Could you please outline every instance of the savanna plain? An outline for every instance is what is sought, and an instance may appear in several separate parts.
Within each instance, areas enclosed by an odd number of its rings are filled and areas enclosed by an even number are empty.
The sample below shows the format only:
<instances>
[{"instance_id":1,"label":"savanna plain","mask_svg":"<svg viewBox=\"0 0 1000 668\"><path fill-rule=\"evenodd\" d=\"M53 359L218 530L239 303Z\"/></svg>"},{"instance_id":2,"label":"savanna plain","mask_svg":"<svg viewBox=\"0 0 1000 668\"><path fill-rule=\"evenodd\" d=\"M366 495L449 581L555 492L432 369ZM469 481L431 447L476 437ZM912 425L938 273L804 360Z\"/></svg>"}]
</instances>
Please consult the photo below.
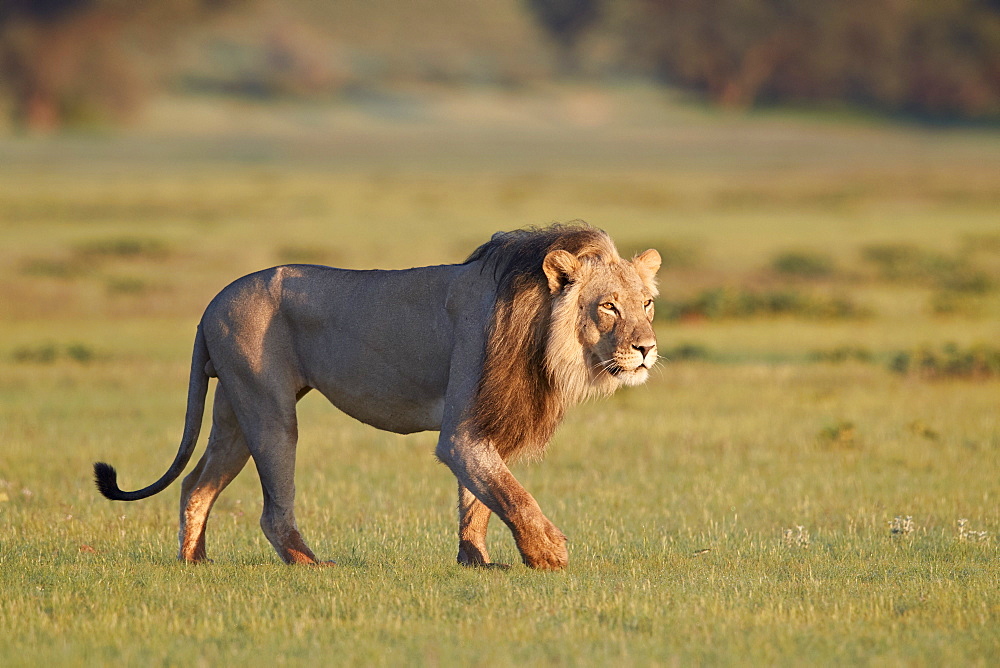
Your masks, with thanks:
<instances>
[{"instance_id":1,"label":"savanna plain","mask_svg":"<svg viewBox=\"0 0 1000 668\"><path fill-rule=\"evenodd\" d=\"M152 116L145 127L116 135L0 140L0 660L1 665L402 665L615 665L768 664L989 665L1000 655L1000 506L1000 134L984 129L902 127L867 119L764 113L733 116L668 101L569 90L536 105L475 95L385 121L359 110L218 108L165 101L161 118L190 118L178 128ZM541 463L518 464L514 472L569 538L570 568L543 574L522 567L508 530L495 520L489 534L494 559L512 564L508 571L464 569L455 564L455 479L433 456L435 434L395 436L356 423L311 394L299 404L298 523L317 555L338 565L324 569L282 566L257 527L262 494L251 466L220 497L208 528L209 564L192 567L175 561L178 487L138 503L112 503L98 496L89 476L92 461L113 462L124 488L144 487L167 469L181 435L191 342L203 307L229 280L286 261L386 269L460 261L494 231L580 218L608 230L624 254L656 246L664 257L656 326L662 358L648 384L572 409Z\"/></svg>"}]
</instances>

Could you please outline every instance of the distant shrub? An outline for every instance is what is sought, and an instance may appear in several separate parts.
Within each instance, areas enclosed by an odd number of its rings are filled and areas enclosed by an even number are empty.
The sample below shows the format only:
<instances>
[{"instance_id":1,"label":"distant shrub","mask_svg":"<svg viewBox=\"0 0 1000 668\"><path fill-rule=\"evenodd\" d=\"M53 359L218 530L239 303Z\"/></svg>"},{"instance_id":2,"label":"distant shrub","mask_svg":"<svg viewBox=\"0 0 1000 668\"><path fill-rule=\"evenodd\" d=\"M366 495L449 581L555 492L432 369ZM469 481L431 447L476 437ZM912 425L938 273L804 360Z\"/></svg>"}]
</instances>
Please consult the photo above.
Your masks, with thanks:
<instances>
[{"instance_id":1,"label":"distant shrub","mask_svg":"<svg viewBox=\"0 0 1000 668\"><path fill-rule=\"evenodd\" d=\"M667 361L685 361L704 360L710 358L710 353L707 348L698 344L687 343L683 343L673 347L661 350L658 356Z\"/></svg>"},{"instance_id":2,"label":"distant shrub","mask_svg":"<svg viewBox=\"0 0 1000 668\"><path fill-rule=\"evenodd\" d=\"M22 363L37 363L42 364L51 363L55 361L59 355L59 351L54 344L42 344L37 346L26 346L15 349L12 354L12 358L15 362Z\"/></svg>"},{"instance_id":3,"label":"distant shrub","mask_svg":"<svg viewBox=\"0 0 1000 668\"><path fill-rule=\"evenodd\" d=\"M771 269L780 274L793 277L810 278L824 278L832 275L835 269L833 259L828 255L822 253L809 251L788 251L778 255L771 261Z\"/></svg>"},{"instance_id":4,"label":"distant shrub","mask_svg":"<svg viewBox=\"0 0 1000 668\"><path fill-rule=\"evenodd\" d=\"M14 350L11 357L16 363L33 364L50 364L62 359L68 359L80 363L88 363L96 360L98 356L92 348L83 343L74 343L63 346L58 346L52 343L45 343L32 346L24 346Z\"/></svg>"},{"instance_id":5,"label":"distant shrub","mask_svg":"<svg viewBox=\"0 0 1000 668\"><path fill-rule=\"evenodd\" d=\"M988 274L971 264L968 254L952 256L925 250L910 244L889 243L870 245L862 249L862 258L874 266L880 279L897 282L906 282L937 287L949 291L983 294L989 291L994 287L992 279Z\"/></svg>"},{"instance_id":6,"label":"distant shrub","mask_svg":"<svg viewBox=\"0 0 1000 668\"><path fill-rule=\"evenodd\" d=\"M83 344L76 343L68 345L65 349L66 356L77 362L86 363L94 360L96 355L94 351L89 347Z\"/></svg>"},{"instance_id":7,"label":"distant shrub","mask_svg":"<svg viewBox=\"0 0 1000 668\"><path fill-rule=\"evenodd\" d=\"M21 273L31 276L62 279L71 279L83 275L88 271L88 267L76 258L30 258L23 261L20 267Z\"/></svg>"},{"instance_id":8,"label":"distant shrub","mask_svg":"<svg viewBox=\"0 0 1000 668\"><path fill-rule=\"evenodd\" d=\"M836 297L812 295L790 290L759 292L729 288L717 288L707 290L687 301L657 303L657 310L666 320L698 319L738 319L758 317L791 316L821 319L856 319L870 316L869 310L856 304L845 297Z\"/></svg>"},{"instance_id":9,"label":"distant shrub","mask_svg":"<svg viewBox=\"0 0 1000 668\"><path fill-rule=\"evenodd\" d=\"M873 361L874 355L867 349L855 346L846 346L846 345L827 350L821 350L813 351L809 356L810 360L819 362L842 363L850 361L869 363Z\"/></svg>"},{"instance_id":10,"label":"distant shrub","mask_svg":"<svg viewBox=\"0 0 1000 668\"><path fill-rule=\"evenodd\" d=\"M862 259L874 265L879 272L881 278L891 280L898 280L906 278L911 278L915 275L921 275L925 270L927 258L925 253L913 245L898 243L868 245L862 249Z\"/></svg>"},{"instance_id":11,"label":"distant shrub","mask_svg":"<svg viewBox=\"0 0 1000 668\"><path fill-rule=\"evenodd\" d=\"M106 287L109 292L113 294L126 295L135 295L142 294L148 291L150 286L146 281L140 278L130 277L113 277L106 280Z\"/></svg>"},{"instance_id":12,"label":"distant shrub","mask_svg":"<svg viewBox=\"0 0 1000 668\"><path fill-rule=\"evenodd\" d=\"M98 239L82 242L74 246L70 254L59 257L28 258L21 263L21 272L33 276L43 276L49 278L69 279L95 273L107 260L161 260L170 254L169 246L161 240L147 237L119 237L108 239Z\"/></svg>"},{"instance_id":13,"label":"distant shrub","mask_svg":"<svg viewBox=\"0 0 1000 668\"><path fill-rule=\"evenodd\" d=\"M134 258L161 259L169 254L167 246L161 239L138 237L119 237L114 238L95 240L80 243L74 249L79 256L90 258L115 258L130 259Z\"/></svg>"},{"instance_id":14,"label":"distant shrub","mask_svg":"<svg viewBox=\"0 0 1000 668\"><path fill-rule=\"evenodd\" d=\"M974 294L985 294L991 291L995 286L993 279L985 272L969 267L956 266L953 270L943 273L935 279L935 284L941 289L954 292Z\"/></svg>"},{"instance_id":15,"label":"distant shrub","mask_svg":"<svg viewBox=\"0 0 1000 668\"><path fill-rule=\"evenodd\" d=\"M929 309L932 314L939 316L959 316L972 317L980 315L982 311L979 300L965 293L950 291L938 291L929 298Z\"/></svg>"},{"instance_id":16,"label":"distant shrub","mask_svg":"<svg viewBox=\"0 0 1000 668\"><path fill-rule=\"evenodd\" d=\"M912 351L900 351L893 356L890 362L890 369L901 374L926 379L944 379L948 378L969 379L983 379L1000 377L1000 349L983 345L963 349L955 343L948 343L937 349L922 347Z\"/></svg>"}]
</instances>

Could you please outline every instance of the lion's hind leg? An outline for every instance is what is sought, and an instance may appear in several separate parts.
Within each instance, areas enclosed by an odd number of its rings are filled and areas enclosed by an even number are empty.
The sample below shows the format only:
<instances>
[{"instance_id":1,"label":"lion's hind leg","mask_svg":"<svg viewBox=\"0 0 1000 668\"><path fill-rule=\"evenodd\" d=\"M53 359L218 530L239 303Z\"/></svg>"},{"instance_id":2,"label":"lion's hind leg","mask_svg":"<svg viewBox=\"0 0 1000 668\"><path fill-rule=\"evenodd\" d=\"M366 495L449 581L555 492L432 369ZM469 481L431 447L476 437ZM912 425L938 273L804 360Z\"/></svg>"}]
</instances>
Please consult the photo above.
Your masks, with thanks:
<instances>
[{"instance_id":1,"label":"lion's hind leg","mask_svg":"<svg viewBox=\"0 0 1000 668\"><path fill-rule=\"evenodd\" d=\"M264 501L260 524L265 535L283 561L289 564L329 565L333 562L318 562L314 554L304 541L297 527L294 512L295 485L294 478L297 435L294 395L288 403L273 400L268 397L258 396L253 414L240 412L239 420L260 478Z\"/></svg>"},{"instance_id":2,"label":"lion's hind leg","mask_svg":"<svg viewBox=\"0 0 1000 668\"><path fill-rule=\"evenodd\" d=\"M188 562L206 562L205 532L209 514L217 498L225 488L243 468L251 455L223 387L220 383L216 389L213 413L213 424L206 451L197 465L183 481L180 503L179 559Z\"/></svg>"},{"instance_id":3,"label":"lion's hind leg","mask_svg":"<svg viewBox=\"0 0 1000 668\"><path fill-rule=\"evenodd\" d=\"M488 525L492 512L467 489L459 483L459 497L458 501L459 519L459 547L457 559L459 564L470 567L503 568L508 568L508 565L492 563L486 546L486 537Z\"/></svg>"}]
</instances>

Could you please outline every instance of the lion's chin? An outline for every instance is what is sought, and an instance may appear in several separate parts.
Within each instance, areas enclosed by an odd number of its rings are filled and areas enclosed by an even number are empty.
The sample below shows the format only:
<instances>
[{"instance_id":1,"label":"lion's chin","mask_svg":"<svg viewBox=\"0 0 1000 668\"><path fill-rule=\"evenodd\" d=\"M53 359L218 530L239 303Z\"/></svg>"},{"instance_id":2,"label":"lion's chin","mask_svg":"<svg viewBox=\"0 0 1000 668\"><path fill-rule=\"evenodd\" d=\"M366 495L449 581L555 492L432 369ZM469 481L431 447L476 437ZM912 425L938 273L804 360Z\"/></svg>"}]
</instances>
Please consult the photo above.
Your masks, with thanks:
<instances>
[{"instance_id":1,"label":"lion's chin","mask_svg":"<svg viewBox=\"0 0 1000 668\"><path fill-rule=\"evenodd\" d=\"M649 376L649 371L645 366L641 366L633 370L620 370L615 376L621 385L632 386L640 385L646 382Z\"/></svg>"},{"instance_id":2,"label":"lion's chin","mask_svg":"<svg viewBox=\"0 0 1000 668\"><path fill-rule=\"evenodd\" d=\"M649 373L648 369L645 365L641 365L633 369L626 369L616 364L612 364L604 368L604 373L601 374L610 386L605 389L613 391L614 388L622 386L634 386L642 384L648 379Z\"/></svg>"}]
</instances>

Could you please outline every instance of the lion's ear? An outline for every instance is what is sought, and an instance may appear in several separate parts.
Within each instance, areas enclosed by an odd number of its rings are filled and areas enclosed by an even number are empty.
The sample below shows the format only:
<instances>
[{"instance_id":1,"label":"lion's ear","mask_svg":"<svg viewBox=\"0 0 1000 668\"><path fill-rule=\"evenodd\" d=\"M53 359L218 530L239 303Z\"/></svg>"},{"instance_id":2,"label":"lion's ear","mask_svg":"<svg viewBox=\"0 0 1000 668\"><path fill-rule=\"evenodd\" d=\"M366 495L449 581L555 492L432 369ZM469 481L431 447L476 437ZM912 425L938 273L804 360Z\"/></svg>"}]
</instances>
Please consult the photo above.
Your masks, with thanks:
<instances>
[{"instance_id":1,"label":"lion's ear","mask_svg":"<svg viewBox=\"0 0 1000 668\"><path fill-rule=\"evenodd\" d=\"M661 255L654 249L649 249L635 256L632 262L640 278L645 286L656 295L656 278L655 276L661 265Z\"/></svg>"},{"instance_id":2,"label":"lion's ear","mask_svg":"<svg viewBox=\"0 0 1000 668\"><path fill-rule=\"evenodd\" d=\"M566 284L572 280L581 267L581 263L577 257L565 250L555 250L548 253L544 259L542 268L547 278L549 288L552 294L558 293Z\"/></svg>"}]
</instances>

